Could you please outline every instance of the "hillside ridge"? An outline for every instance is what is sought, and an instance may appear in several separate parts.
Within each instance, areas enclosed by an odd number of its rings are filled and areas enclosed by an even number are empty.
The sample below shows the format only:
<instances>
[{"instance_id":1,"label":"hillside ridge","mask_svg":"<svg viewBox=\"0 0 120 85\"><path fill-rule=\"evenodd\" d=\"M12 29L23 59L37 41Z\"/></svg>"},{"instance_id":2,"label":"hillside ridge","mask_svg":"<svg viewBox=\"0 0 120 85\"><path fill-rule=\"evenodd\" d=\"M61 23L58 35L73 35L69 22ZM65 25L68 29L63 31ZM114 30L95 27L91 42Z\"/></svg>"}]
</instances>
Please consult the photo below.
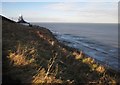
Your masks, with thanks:
<instances>
[{"instance_id":1,"label":"hillside ridge","mask_svg":"<svg viewBox=\"0 0 120 85\"><path fill-rule=\"evenodd\" d=\"M119 82L119 77L115 71L111 69L108 69L98 63L93 59L88 56L87 56L81 51L79 51L73 48L66 46L62 43L59 42L52 33L51 31L44 27L37 26L31 25L33 26L25 26L10 20L4 17L2 17L2 44L3 42L2 49L2 61L5 61L2 63L3 67L3 84L12 83L17 83L21 84L28 83L33 84L37 83L50 84L48 83L53 84L57 83L62 84L69 84L76 85L83 84L87 85L91 83L101 84L99 83L106 84L113 83L115 84Z\"/></svg>"}]
</instances>

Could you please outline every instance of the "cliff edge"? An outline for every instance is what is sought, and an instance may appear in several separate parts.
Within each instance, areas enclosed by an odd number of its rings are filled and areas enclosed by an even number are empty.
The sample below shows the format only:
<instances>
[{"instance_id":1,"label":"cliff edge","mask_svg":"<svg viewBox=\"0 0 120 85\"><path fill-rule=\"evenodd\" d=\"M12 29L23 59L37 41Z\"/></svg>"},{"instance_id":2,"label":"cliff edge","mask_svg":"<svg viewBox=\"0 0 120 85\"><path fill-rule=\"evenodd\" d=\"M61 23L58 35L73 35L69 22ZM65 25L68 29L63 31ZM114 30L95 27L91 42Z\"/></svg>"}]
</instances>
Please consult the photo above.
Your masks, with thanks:
<instances>
[{"instance_id":1,"label":"cliff edge","mask_svg":"<svg viewBox=\"0 0 120 85\"><path fill-rule=\"evenodd\" d=\"M93 59L81 52L80 52L73 48L68 47L58 41L54 36L51 31L43 27L37 26L28 26L22 25L6 18L2 17L2 66L3 64L2 73L2 83L5 84L12 83L25 84L23 83L34 84L38 83L45 84L53 84L57 83L62 84L70 84L74 85L78 84L84 84L86 85L91 83L100 84L110 84L115 83L113 84L119 83L119 78L118 73L112 70L113 69L108 69L98 63Z\"/></svg>"}]
</instances>

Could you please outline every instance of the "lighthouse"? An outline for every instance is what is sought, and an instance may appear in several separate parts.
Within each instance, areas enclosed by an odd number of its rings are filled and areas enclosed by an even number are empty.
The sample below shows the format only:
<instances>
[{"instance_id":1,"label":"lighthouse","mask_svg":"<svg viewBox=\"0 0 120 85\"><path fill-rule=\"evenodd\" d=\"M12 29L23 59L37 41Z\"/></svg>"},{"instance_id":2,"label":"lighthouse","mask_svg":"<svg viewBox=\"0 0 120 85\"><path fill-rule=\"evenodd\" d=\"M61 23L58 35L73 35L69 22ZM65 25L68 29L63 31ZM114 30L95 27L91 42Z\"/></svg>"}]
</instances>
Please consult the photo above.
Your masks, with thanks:
<instances>
[{"instance_id":1,"label":"lighthouse","mask_svg":"<svg viewBox=\"0 0 120 85\"><path fill-rule=\"evenodd\" d=\"M17 23L19 23L23 25L30 26L30 23L26 22L23 18L22 14L20 14L18 19Z\"/></svg>"}]
</instances>

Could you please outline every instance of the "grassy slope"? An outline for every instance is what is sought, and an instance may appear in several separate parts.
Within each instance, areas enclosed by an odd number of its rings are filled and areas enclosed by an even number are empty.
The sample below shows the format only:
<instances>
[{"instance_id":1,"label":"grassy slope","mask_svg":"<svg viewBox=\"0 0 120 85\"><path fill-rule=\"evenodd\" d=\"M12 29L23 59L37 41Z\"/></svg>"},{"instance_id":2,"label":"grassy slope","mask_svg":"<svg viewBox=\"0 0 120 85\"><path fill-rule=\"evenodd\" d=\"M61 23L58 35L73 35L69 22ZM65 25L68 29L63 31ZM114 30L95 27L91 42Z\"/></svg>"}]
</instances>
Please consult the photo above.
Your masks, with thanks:
<instances>
[{"instance_id":1,"label":"grassy slope","mask_svg":"<svg viewBox=\"0 0 120 85\"><path fill-rule=\"evenodd\" d=\"M66 46L61 43L59 43L48 29L42 27L34 26L32 27L24 26L9 20L3 17L2 20L2 34L3 32L2 40L3 46L2 50L3 56L2 55L3 61L3 83L8 82L8 83L12 82L17 83L32 83L30 84L39 83L59 83L64 84L62 83L70 84L70 83L74 84L78 84L82 83L83 84L93 83L100 84L98 83L104 84L111 83L115 83L119 81L117 73L110 70L105 69L104 67L97 63L92 59L88 57L85 56L82 52L78 52L78 51L72 48Z\"/></svg>"}]
</instances>

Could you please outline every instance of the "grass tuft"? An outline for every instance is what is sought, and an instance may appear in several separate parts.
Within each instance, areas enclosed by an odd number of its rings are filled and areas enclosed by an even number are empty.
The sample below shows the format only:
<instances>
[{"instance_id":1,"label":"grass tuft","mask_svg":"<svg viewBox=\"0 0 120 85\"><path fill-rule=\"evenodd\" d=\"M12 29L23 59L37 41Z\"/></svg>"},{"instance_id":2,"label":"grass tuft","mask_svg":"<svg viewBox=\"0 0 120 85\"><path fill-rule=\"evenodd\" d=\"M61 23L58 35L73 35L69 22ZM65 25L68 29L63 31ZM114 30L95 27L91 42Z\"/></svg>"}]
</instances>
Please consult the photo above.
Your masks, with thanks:
<instances>
[{"instance_id":1,"label":"grass tuft","mask_svg":"<svg viewBox=\"0 0 120 85\"><path fill-rule=\"evenodd\" d=\"M14 52L10 52L8 58L10 59L11 63L12 64L16 66L23 65L27 65L32 63L35 62L35 49L33 48L28 48L26 45L25 47L19 44L16 51Z\"/></svg>"}]
</instances>

